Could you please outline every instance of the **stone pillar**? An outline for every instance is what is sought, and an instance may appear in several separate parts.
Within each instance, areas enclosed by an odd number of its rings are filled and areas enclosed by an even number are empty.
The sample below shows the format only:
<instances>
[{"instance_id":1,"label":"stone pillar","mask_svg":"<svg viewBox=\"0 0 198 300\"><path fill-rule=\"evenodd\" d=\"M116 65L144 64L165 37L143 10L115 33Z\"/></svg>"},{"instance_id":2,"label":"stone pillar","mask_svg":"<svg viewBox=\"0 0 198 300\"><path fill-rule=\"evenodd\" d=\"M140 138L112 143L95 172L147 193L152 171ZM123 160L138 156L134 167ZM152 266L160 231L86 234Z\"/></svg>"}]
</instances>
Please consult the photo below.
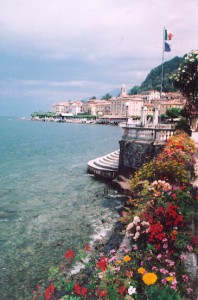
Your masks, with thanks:
<instances>
[{"instance_id":1,"label":"stone pillar","mask_svg":"<svg viewBox=\"0 0 198 300\"><path fill-rule=\"evenodd\" d=\"M147 107L144 107L144 105L141 109L141 125L144 126L147 124Z\"/></svg>"},{"instance_id":2,"label":"stone pillar","mask_svg":"<svg viewBox=\"0 0 198 300\"><path fill-rule=\"evenodd\" d=\"M158 124L159 111L157 107L154 108L153 122L154 126L157 126Z\"/></svg>"}]
</instances>

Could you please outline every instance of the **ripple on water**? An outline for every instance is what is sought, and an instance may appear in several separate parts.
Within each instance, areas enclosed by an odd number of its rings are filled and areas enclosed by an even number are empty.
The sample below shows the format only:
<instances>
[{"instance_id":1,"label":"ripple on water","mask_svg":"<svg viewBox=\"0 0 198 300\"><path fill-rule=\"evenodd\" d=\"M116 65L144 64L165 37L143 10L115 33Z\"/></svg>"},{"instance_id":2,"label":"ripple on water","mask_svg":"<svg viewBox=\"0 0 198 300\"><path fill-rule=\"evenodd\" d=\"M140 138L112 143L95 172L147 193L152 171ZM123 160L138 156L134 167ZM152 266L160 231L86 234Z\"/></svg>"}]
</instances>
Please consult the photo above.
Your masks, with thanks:
<instances>
[{"instance_id":1,"label":"ripple on water","mask_svg":"<svg viewBox=\"0 0 198 300\"><path fill-rule=\"evenodd\" d=\"M46 124L39 122L29 122L14 120L5 121L0 119L1 130L0 139L4 143L0 143L0 193L0 260L1 280L0 299L13 300L31 300L31 293L35 285L47 278L48 269L52 266L61 262L64 258L65 251L70 247L76 250L79 246L105 235L107 231L111 229L113 221L117 215L113 199L104 199L104 183L97 181L91 176L87 176L86 171L87 162L91 159L116 150L121 133L119 128L99 126L78 126L66 124ZM105 223L101 220L105 219Z\"/></svg>"}]
</instances>

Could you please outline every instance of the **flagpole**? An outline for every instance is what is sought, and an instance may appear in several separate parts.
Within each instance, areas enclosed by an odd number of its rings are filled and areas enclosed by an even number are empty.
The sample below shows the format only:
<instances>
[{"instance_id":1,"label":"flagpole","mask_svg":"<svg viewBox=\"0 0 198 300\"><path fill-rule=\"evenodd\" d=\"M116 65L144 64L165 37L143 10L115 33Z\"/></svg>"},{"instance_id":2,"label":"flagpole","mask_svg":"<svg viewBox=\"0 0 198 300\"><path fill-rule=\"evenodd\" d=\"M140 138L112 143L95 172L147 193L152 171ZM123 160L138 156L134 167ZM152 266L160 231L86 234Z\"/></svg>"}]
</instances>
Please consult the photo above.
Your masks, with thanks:
<instances>
[{"instance_id":1,"label":"flagpole","mask_svg":"<svg viewBox=\"0 0 198 300\"><path fill-rule=\"evenodd\" d=\"M161 101L162 97L163 83L163 78L164 74L163 76L164 70L163 71L164 67L163 69L164 65L164 51L165 35L165 27L163 27L163 37L162 52L162 56L161 71L161 78L160 93L160 97L159 110L160 114L159 115L159 122L160 120L159 126L161 122Z\"/></svg>"},{"instance_id":2,"label":"flagpole","mask_svg":"<svg viewBox=\"0 0 198 300\"><path fill-rule=\"evenodd\" d=\"M164 73L163 75L164 69L163 71L164 63L164 50L165 36L165 27L163 27L163 38L162 53L162 57L161 72L161 80L160 95L160 100L162 97L163 83L163 79Z\"/></svg>"}]
</instances>

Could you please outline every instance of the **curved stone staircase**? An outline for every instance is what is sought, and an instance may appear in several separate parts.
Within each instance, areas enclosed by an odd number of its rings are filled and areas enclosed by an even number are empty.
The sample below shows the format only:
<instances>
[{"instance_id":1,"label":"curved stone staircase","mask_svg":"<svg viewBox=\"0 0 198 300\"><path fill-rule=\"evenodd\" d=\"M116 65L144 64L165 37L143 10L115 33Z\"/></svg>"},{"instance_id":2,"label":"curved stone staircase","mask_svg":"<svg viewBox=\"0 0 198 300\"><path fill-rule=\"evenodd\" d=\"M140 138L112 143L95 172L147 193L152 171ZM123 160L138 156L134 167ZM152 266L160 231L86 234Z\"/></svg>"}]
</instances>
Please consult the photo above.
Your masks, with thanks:
<instances>
[{"instance_id":1,"label":"curved stone staircase","mask_svg":"<svg viewBox=\"0 0 198 300\"><path fill-rule=\"evenodd\" d=\"M100 178L113 179L116 177L118 172L119 158L120 151L118 150L104 156L97 158L88 162L87 171L90 174L92 174Z\"/></svg>"}]
</instances>

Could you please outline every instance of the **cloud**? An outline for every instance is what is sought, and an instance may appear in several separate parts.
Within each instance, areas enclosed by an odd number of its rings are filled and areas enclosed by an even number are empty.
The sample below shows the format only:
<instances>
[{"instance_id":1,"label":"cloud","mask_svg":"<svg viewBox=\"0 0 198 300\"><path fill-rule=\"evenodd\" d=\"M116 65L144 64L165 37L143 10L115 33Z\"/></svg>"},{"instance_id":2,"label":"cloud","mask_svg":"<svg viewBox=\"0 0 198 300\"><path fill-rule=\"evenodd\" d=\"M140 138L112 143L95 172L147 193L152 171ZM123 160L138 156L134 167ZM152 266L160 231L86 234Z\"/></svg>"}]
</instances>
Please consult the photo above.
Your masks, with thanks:
<instances>
[{"instance_id":1,"label":"cloud","mask_svg":"<svg viewBox=\"0 0 198 300\"><path fill-rule=\"evenodd\" d=\"M198 37L198 20L197 16L198 6L197 0L168 0L164 1L154 0L74 0L70 1L62 0L36 0L32 1L26 0L0 0L0 7L1 12L0 21L0 34L1 44L0 57L2 64L0 78L7 81L7 85L12 81L18 84L18 94L23 80L23 87L28 88L32 91L40 93L40 99L46 97L47 104L50 96L50 101L64 93L66 97L82 98L86 95L101 95L125 83L130 87L143 81L150 70L160 64L162 59L162 34L164 25L174 34L171 53L165 54L165 61L175 56L182 56L197 47L196 35ZM9 93L13 92L13 98L16 86L12 86ZM30 100L33 95L27 94Z\"/></svg>"}]
</instances>

